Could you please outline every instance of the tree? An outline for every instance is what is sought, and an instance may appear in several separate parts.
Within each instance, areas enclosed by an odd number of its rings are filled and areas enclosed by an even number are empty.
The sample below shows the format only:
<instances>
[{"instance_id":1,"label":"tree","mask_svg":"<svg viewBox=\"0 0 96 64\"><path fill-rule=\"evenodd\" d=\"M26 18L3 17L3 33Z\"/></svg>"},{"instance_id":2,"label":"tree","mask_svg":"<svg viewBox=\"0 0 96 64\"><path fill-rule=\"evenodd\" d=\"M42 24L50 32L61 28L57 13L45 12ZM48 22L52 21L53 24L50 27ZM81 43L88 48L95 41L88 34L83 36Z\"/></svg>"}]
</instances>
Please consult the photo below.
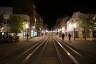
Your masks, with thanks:
<instances>
[{"instance_id":1,"label":"tree","mask_svg":"<svg viewBox=\"0 0 96 64\"><path fill-rule=\"evenodd\" d=\"M81 16L80 16L78 24L78 26L84 29L83 31L84 33L84 37L86 41L86 33L90 32L89 31L89 29L91 29L92 24L91 19L93 18L89 15L83 15Z\"/></svg>"},{"instance_id":2,"label":"tree","mask_svg":"<svg viewBox=\"0 0 96 64\"><path fill-rule=\"evenodd\" d=\"M10 27L10 32L15 33L19 33L23 31L24 30L23 23L24 21L19 17L21 16L11 16L10 19L10 25L11 29Z\"/></svg>"}]
</instances>

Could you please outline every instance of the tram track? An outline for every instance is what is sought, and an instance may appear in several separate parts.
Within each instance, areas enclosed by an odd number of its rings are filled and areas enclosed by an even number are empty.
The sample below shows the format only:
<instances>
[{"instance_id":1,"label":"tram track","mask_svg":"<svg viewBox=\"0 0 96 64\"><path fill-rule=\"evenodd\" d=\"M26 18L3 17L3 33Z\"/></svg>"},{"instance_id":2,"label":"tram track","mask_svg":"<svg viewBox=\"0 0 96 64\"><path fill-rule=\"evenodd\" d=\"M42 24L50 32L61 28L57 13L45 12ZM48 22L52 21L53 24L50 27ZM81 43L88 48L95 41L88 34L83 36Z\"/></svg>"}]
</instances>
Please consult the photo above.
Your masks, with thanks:
<instances>
[{"instance_id":1,"label":"tram track","mask_svg":"<svg viewBox=\"0 0 96 64\"><path fill-rule=\"evenodd\" d=\"M40 45L42 46L38 46L38 49L34 50L33 54L34 53L35 53L32 58L31 56L29 61L28 59L28 62L23 64L30 64L28 63L33 64L40 64L42 60L44 53L46 50L47 45L48 43L48 39L42 44Z\"/></svg>"},{"instance_id":2,"label":"tram track","mask_svg":"<svg viewBox=\"0 0 96 64\"><path fill-rule=\"evenodd\" d=\"M71 54L72 58L70 57L71 59L73 60L73 59L76 60L78 63L75 62L75 64L94 64L94 63L90 62L90 60L88 58L86 58L86 56L83 55L80 51L71 47L71 46L64 42L65 42L59 39L55 39L60 47L61 46L63 48L67 49L64 51L69 53L65 53L70 56ZM72 59L72 58L74 58ZM67 50L67 51L66 51Z\"/></svg>"},{"instance_id":3,"label":"tram track","mask_svg":"<svg viewBox=\"0 0 96 64\"><path fill-rule=\"evenodd\" d=\"M26 45L22 46L22 48L18 50L20 52L15 51L15 49L12 53L2 56L1 58L0 56L0 61L3 61L1 60L8 58L6 57L10 57L15 56L12 54L17 54L17 56L19 52L20 53L24 51L25 51L25 48L27 50L28 49L32 46L39 42L40 41L42 40L39 40L35 42L30 44L31 45Z\"/></svg>"},{"instance_id":4,"label":"tram track","mask_svg":"<svg viewBox=\"0 0 96 64\"><path fill-rule=\"evenodd\" d=\"M49 40L46 48L45 51L44 56L43 54L42 59L40 63L37 64L60 64L57 57L57 53L54 45L54 41L52 36L50 36L48 40Z\"/></svg>"},{"instance_id":5,"label":"tram track","mask_svg":"<svg viewBox=\"0 0 96 64\"><path fill-rule=\"evenodd\" d=\"M36 47L41 44L42 41L45 41L46 39L43 38L43 39L40 40L35 42L35 43L31 45L27 48L26 47L24 48L25 50L19 52L19 51L17 55L12 54L12 53L9 55L8 56L6 56L0 59L0 64L17 64L18 62L22 62L22 61L20 61L23 58L24 59L24 57L26 57L29 53L31 53L32 50ZM18 63L21 64L21 63ZM26 49L25 48L26 48ZM11 54L12 54L12 55Z\"/></svg>"},{"instance_id":6,"label":"tram track","mask_svg":"<svg viewBox=\"0 0 96 64\"><path fill-rule=\"evenodd\" d=\"M45 39L45 37L40 40L37 41L33 44L35 45L30 45L29 48L25 49L24 51L18 52L18 54L12 57L10 57L11 55L5 58L7 58L5 61L4 59L0 59L0 64L91 64L93 63L88 63L86 59L83 54L82 54L77 50L73 48L69 45L60 39L57 38L53 36L47 36Z\"/></svg>"},{"instance_id":7,"label":"tram track","mask_svg":"<svg viewBox=\"0 0 96 64\"><path fill-rule=\"evenodd\" d=\"M33 56L29 56L31 57L26 60L25 58L25 61L22 63L20 64L62 64L60 63L59 62L57 56L57 54L54 46L54 42L52 37L48 37L48 39L42 44L41 45L43 46L39 47L39 45L37 50L34 49L35 52L32 52L36 54L33 54ZM32 54L32 53L31 52L31 54ZM29 60L28 61L28 59L29 59Z\"/></svg>"},{"instance_id":8,"label":"tram track","mask_svg":"<svg viewBox=\"0 0 96 64\"><path fill-rule=\"evenodd\" d=\"M69 52L70 50L72 55L73 53L73 56L77 57L76 58L80 63L81 64L96 64L95 62L96 60L96 55L94 55L86 51L80 50L76 48L75 48L72 46L68 44L68 42L63 41L60 39L58 39L64 46L68 48Z\"/></svg>"},{"instance_id":9,"label":"tram track","mask_svg":"<svg viewBox=\"0 0 96 64\"><path fill-rule=\"evenodd\" d=\"M67 57L68 58L63 58L68 60L69 57L69 61L66 62L65 59L64 62L65 60L65 64L68 63L69 64L79 64L79 63L75 57L63 46L60 42L56 40L57 43L60 48L62 48L62 52L66 53L65 57L66 55ZM65 56L63 55L62 55L63 57ZM61 54L62 54L62 53L61 52ZM70 62L71 63L69 63L69 62Z\"/></svg>"},{"instance_id":10,"label":"tram track","mask_svg":"<svg viewBox=\"0 0 96 64\"><path fill-rule=\"evenodd\" d=\"M39 62L42 55L45 50L47 43L47 38L46 40L42 42L31 51L25 58L22 62L21 64L30 64L28 63L32 64L30 63L34 64L38 64L38 62ZM34 60L34 61L33 62L33 60Z\"/></svg>"}]
</instances>

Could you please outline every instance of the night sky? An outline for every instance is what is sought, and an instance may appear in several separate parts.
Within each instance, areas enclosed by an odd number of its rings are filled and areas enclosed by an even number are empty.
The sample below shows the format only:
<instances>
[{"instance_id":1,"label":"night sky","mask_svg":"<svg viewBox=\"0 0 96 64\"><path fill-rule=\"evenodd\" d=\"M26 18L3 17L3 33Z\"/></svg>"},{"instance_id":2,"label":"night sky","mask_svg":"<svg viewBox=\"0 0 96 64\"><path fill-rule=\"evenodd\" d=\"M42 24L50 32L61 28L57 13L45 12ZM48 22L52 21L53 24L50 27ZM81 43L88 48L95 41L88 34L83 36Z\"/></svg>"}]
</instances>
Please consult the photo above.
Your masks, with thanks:
<instances>
[{"instance_id":1,"label":"night sky","mask_svg":"<svg viewBox=\"0 0 96 64\"><path fill-rule=\"evenodd\" d=\"M73 12L79 11L83 13L96 13L96 8L93 2L87 2L76 0L78 1L64 0L35 0L35 3L37 7L37 11L43 18L47 23L48 25L53 26L54 26L55 22L56 24L56 19L60 17L70 16L74 13Z\"/></svg>"},{"instance_id":2,"label":"night sky","mask_svg":"<svg viewBox=\"0 0 96 64\"><path fill-rule=\"evenodd\" d=\"M50 27L54 26L56 22L56 19L60 17L71 16L73 12L79 11L83 13L96 13L96 6L95 2L91 2L90 0L90 2L86 1L82 0L84 1L80 0L81 1L77 0L78 1L71 0L73 1L69 0L34 0L34 2L36 6L36 10L44 20L44 23L47 23L49 26ZM32 0L17 0L19 1L13 0L0 0L0 6L10 6L17 7L21 6L25 9L30 10L27 12L32 13L30 12L32 5L31 7L32 3ZM18 3L15 4L12 2L16 1ZM26 12L26 11L27 10L23 11Z\"/></svg>"}]
</instances>

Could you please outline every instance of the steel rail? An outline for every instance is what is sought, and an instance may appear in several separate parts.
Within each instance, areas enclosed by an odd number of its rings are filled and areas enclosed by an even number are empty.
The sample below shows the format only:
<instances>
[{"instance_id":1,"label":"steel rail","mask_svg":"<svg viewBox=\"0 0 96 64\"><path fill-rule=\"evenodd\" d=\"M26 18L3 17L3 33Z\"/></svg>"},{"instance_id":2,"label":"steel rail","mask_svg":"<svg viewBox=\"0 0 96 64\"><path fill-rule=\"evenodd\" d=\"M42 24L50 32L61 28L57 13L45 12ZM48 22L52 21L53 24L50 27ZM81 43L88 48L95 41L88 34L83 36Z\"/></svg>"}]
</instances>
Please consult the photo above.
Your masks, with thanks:
<instances>
[{"instance_id":1,"label":"steel rail","mask_svg":"<svg viewBox=\"0 0 96 64\"><path fill-rule=\"evenodd\" d=\"M33 55L39 48L45 44L46 40L44 41L34 48L32 52L29 53L24 59L21 64L25 63L28 59L30 59Z\"/></svg>"},{"instance_id":2,"label":"steel rail","mask_svg":"<svg viewBox=\"0 0 96 64\"><path fill-rule=\"evenodd\" d=\"M16 51L7 55L6 56L0 57L0 61L6 57L11 56L12 54L15 53ZM35 45L38 41L35 42L31 45L30 46ZM24 49L25 47L21 48ZM30 47L28 46L28 47ZM28 48L29 49L29 48Z\"/></svg>"},{"instance_id":3,"label":"steel rail","mask_svg":"<svg viewBox=\"0 0 96 64\"><path fill-rule=\"evenodd\" d=\"M64 64L63 61L62 57L58 48L56 45L56 42L54 42L54 46L57 53L58 61L59 59L59 64Z\"/></svg>"},{"instance_id":4,"label":"steel rail","mask_svg":"<svg viewBox=\"0 0 96 64\"><path fill-rule=\"evenodd\" d=\"M56 40L57 44L61 47L64 52L66 52L66 53L69 57L75 64L79 64L79 63L73 55L64 47L63 46L60 42Z\"/></svg>"},{"instance_id":5,"label":"steel rail","mask_svg":"<svg viewBox=\"0 0 96 64\"><path fill-rule=\"evenodd\" d=\"M36 41L32 46L33 47L30 47L18 55L17 54L16 58L12 58L11 62L12 61L15 61L22 57L24 55L25 55L30 51L40 44L41 44L42 41L45 41L43 40L38 40L40 41ZM4 62L4 59L2 59L1 58L0 63ZM38 44L38 42L39 42L39 43ZM31 45L30 44L30 46L31 46ZM9 54L9 56L10 56L10 55ZM6 57L7 59L7 56ZM4 56L4 58L5 58L5 57ZM9 59L8 60L9 62Z\"/></svg>"},{"instance_id":6,"label":"steel rail","mask_svg":"<svg viewBox=\"0 0 96 64\"><path fill-rule=\"evenodd\" d=\"M62 42L62 44L69 48L71 50L75 53L80 56L82 56L82 55L71 47L67 45L69 44L65 43L67 42L63 43L63 41L61 39L58 41Z\"/></svg>"},{"instance_id":7,"label":"steel rail","mask_svg":"<svg viewBox=\"0 0 96 64\"><path fill-rule=\"evenodd\" d=\"M43 46L42 49L39 54L38 57L34 63L31 64L40 64L41 61L43 57L42 57L47 46L48 42L48 39Z\"/></svg>"},{"instance_id":8,"label":"steel rail","mask_svg":"<svg viewBox=\"0 0 96 64\"><path fill-rule=\"evenodd\" d=\"M87 58L86 57L86 56L77 50L75 50L75 49L71 47L72 46L67 43L68 42L62 41L63 40L59 38L58 40L63 44L63 46L67 47L70 51L69 52L71 51L75 54L77 54L78 58L76 59L82 59L79 61L84 63L85 64L94 64L92 63L91 63L89 59ZM65 42L65 43L64 44L64 42ZM75 56L76 56L77 55L75 55ZM94 61L95 61L95 60L94 59Z\"/></svg>"}]
</instances>

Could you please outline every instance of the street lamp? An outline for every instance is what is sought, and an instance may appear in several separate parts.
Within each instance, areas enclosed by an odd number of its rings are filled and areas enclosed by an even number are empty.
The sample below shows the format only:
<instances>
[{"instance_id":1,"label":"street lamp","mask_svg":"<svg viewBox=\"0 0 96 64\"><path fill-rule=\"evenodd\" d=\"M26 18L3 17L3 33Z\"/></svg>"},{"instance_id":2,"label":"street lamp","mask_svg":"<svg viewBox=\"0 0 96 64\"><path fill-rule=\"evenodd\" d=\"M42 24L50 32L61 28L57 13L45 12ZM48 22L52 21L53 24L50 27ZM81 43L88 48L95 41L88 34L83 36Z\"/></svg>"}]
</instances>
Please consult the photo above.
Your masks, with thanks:
<instances>
[{"instance_id":1,"label":"street lamp","mask_svg":"<svg viewBox=\"0 0 96 64\"><path fill-rule=\"evenodd\" d=\"M65 31L65 27L62 27L62 33L66 32Z\"/></svg>"},{"instance_id":2,"label":"street lamp","mask_svg":"<svg viewBox=\"0 0 96 64\"><path fill-rule=\"evenodd\" d=\"M29 24L25 24L26 29L30 28L29 27Z\"/></svg>"},{"instance_id":3,"label":"street lamp","mask_svg":"<svg viewBox=\"0 0 96 64\"><path fill-rule=\"evenodd\" d=\"M68 23L67 30L68 32L73 31L73 24L72 23Z\"/></svg>"},{"instance_id":4,"label":"street lamp","mask_svg":"<svg viewBox=\"0 0 96 64\"><path fill-rule=\"evenodd\" d=\"M75 28L77 27L76 24L76 23L73 24L74 32L74 41L75 39Z\"/></svg>"},{"instance_id":5,"label":"street lamp","mask_svg":"<svg viewBox=\"0 0 96 64\"><path fill-rule=\"evenodd\" d=\"M34 25L36 25L36 22L37 20L35 16L35 21Z\"/></svg>"},{"instance_id":6,"label":"street lamp","mask_svg":"<svg viewBox=\"0 0 96 64\"><path fill-rule=\"evenodd\" d=\"M25 36L27 39L28 40L29 33L28 35L28 33L29 23L27 23L25 24L26 36Z\"/></svg>"}]
</instances>

